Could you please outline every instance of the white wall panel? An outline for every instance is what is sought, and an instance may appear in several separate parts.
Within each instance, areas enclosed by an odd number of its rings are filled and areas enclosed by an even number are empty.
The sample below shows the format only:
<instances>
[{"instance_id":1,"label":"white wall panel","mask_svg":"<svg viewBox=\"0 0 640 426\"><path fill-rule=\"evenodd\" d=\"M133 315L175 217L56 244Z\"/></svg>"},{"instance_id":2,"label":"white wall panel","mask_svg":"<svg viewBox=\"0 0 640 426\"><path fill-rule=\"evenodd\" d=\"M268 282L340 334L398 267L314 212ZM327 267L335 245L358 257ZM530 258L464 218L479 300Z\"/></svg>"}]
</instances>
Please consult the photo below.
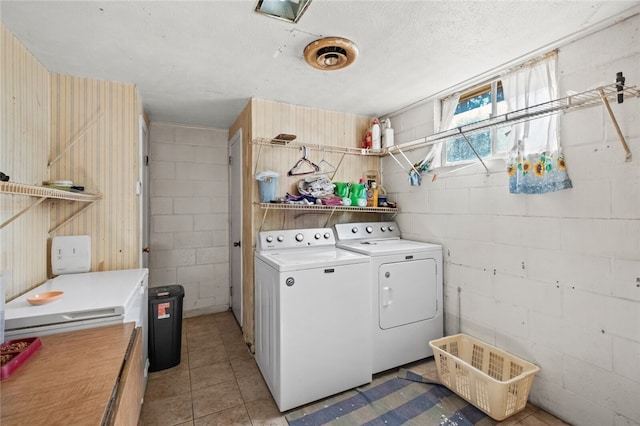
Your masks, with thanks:
<instances>
[{"instance_id":1,"label":"white wall panel","mask_svg":"<svg viewBox=\"0 0 640 426\"><path fill-rule=\"evenodd\" d=\"M152 219L150 269L150 286L181 284L185 290L183 309L186 317L227 310L229 306L229 288L228 273L221 272L229 269L228 244L228 171L227 130L221 130L152 122L150 129L150 143L151 215Z\"/></svg>"},{"instance_id":2,"label":"white wall panel","mask_svg":"<svg viewBox=\"0 0 640 426\"><path fill-rule=\"evenodd\" d=\"M405 237L443 243L445 291L445 322L447 334L462 331L531 360L541 367L530 395L532 401L570 423L582 425L640 425L639 406L631 395L639 395L640 329L640 225L640 99L627 97L622 105L611 105L633 154L633 161L625 163L623 150L608 115L602 106L562 114L560 131L573 189L540 195L509 194L506 170L496 162L490 162L490 177L479 166L439 176L435 183L426 175L420 187L411 187L406 180L408 165L404 170L388 157L381 162L390 199L398 199L401 212L396 218ZM560 94L564 95L568 90L582 91L614 82L616 72L623 71L630 85L640 85L640 15L635 16L559 49ZM425 136L424 129L433 128L432 106L424 105L391 118L399 143ZM425 152L409 152L411 162L423 158ZM458 295L463 309L458 313Z\"/></svg>"}]
</instances>

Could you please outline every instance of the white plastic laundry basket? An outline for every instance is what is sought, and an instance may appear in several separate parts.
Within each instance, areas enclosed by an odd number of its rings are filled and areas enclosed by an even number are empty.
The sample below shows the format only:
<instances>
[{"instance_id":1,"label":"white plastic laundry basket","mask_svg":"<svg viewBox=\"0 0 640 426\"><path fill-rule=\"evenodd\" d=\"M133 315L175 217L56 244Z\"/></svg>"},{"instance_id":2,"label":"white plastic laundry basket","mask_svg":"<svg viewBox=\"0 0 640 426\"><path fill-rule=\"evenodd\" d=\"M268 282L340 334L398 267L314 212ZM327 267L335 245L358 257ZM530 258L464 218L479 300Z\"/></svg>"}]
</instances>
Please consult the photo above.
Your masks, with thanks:
<instances>
[{"instance_id":1,"label":"white plastic laundry basket","mask_svg":"<svg viewBox=\"0 0 640 426\"><path fill-rule=\"evenodd\" d=\"M430 345L433 350L439 376L441 381L445 386L494 419L500 421L524 409L526 405L530 389L535 375L540 370L537 366L470 336L459 334L430 341Z\"/></svg>"}]
</instances>

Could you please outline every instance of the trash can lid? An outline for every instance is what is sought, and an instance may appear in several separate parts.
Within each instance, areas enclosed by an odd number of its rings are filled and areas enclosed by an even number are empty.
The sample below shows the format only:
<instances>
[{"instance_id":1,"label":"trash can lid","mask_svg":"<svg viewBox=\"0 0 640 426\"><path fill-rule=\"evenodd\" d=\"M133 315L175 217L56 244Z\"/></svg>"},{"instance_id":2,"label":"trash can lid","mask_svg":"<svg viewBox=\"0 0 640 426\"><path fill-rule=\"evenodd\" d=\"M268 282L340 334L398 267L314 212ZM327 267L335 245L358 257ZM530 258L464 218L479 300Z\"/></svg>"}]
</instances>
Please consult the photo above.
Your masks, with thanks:
<instances>
[{"instance_id":1,"label":"trash can lid","mask_svg":"<svg viewBox=\"0 0 640 426\"><path fill-rule=\"evenodd\" d=\"M149 289L149 298L160 298L173 297L184 296L184 289L182 285L170 285L172 286L153 287Z\"/></svg>"}]
</instances>

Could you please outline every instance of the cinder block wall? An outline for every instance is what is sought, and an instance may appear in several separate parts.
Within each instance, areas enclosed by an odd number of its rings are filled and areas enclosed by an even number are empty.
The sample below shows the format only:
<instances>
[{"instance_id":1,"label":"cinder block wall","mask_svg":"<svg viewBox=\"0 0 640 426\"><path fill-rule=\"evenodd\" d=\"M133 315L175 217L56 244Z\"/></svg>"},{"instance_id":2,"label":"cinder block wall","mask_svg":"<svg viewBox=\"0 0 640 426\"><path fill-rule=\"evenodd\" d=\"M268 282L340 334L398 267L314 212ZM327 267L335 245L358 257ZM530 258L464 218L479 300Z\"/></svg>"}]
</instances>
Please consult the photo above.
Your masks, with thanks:
<instances>
[{"instance_id":1,"label":"cinder block wall","mask_svg":"<svg viewBox=\"0 0 640 426\"><path fill-rule=\"evenodd\" d=\"M410 187L407 172L387 157L383 162L384 181L391 199L397 199L401 212L396 218L405 237L444 245L446 334L462 332L484 340L541 366L529 398L535 403L574 425L640 425L640 416L640 212L640 98L627 98L622 105L611 105L633 153L633 162L624 162L624 152L603 106L567 113L561 117L561 136L573 189L540 195L509 195L504 161L489 161L491 173L488 177L480 165L430 181L427 176L420 187ZM558 64L560 92L580 91L615 82L616 72L623 71L629 85L640 85L640 16L634 17L560 48ZM392 119L399 144L433 133L433 104L427 103ZM412 161L421 159L425 151L409 153ZM460 312L458 308L458 287L460 291Z\"/></svg>"},{"instance_id":2,"label":"cinder block wall","mask_svg":"<svg viewBox=\"0 0 640 426\"><path fill-rule=\"evenodd\" d=\"M227 310L229 306L228 193L228 130L221 130L152 122L150 128L150 187L151 191L150 226L150 287L178 284L185 288L184 315L188 317Z\"/></svg>"}]
</instances>

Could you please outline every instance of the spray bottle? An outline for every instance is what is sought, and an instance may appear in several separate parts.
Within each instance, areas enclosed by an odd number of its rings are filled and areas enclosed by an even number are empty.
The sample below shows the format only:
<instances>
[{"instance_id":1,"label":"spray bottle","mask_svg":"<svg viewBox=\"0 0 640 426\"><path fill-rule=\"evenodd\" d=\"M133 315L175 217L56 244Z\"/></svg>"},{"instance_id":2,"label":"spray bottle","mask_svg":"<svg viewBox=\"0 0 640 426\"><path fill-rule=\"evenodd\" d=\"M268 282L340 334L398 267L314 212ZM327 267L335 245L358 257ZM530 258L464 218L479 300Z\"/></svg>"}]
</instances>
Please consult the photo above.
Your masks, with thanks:
<instances>
[{"instance_id":1,"label":"spray bottle","mask_svg":"<svg viewBox=\"0 0 640 426\"><path fill-rule=\"evenodd\" d=\"M379 120L375 118L372 125L371 129L372 137L372 149L375 153L375 151L379 151L381 148L381 132Z\"/></svg>"}]
</instances>

